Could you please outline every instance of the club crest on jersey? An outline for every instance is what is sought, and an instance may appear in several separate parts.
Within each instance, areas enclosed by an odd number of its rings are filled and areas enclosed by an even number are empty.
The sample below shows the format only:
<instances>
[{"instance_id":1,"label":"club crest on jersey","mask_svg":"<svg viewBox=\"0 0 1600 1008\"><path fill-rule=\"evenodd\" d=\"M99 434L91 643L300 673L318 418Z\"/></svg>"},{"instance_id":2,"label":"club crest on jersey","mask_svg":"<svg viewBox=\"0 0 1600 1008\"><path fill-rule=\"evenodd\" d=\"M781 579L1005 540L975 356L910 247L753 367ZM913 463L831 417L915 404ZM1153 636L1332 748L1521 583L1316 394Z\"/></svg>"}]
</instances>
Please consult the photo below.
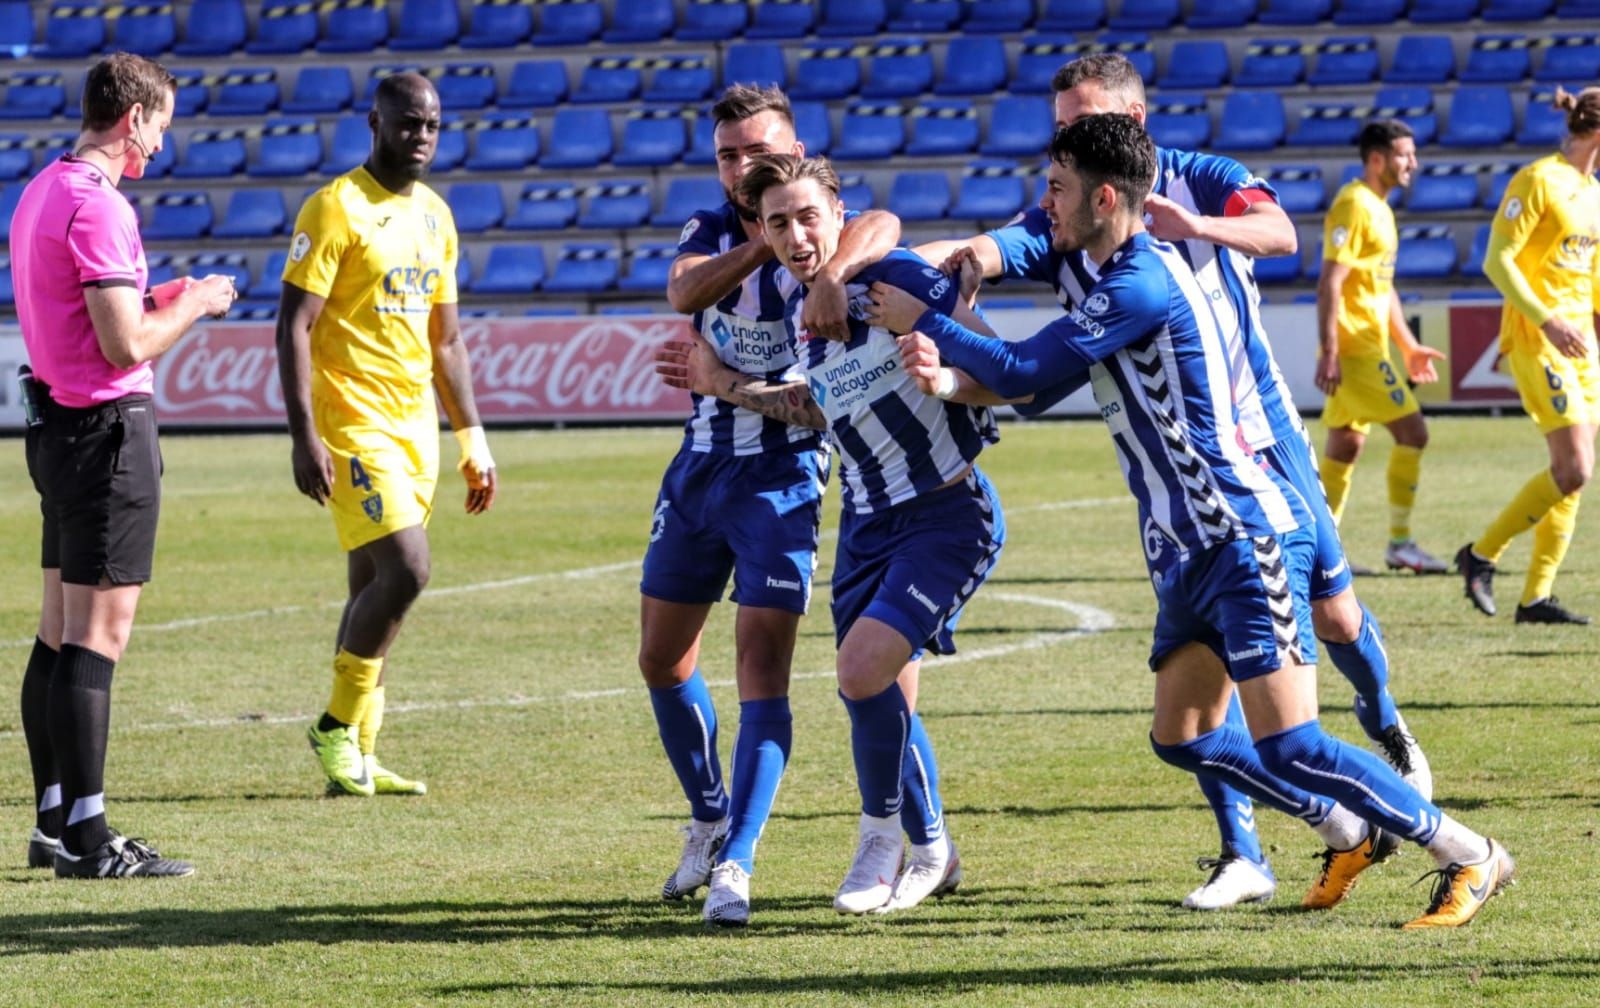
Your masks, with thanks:
<instances>
[{"instance_id":1,"label":"club crest on jersey","mask_svg":"<svg viewBox=\"0 0 1600 1008\"><path fill-rule=\"evenodd\" d=\"M303 230L295 234L292 240L289 254L292 261L299 262L309 253L311 246L311 240L309 234Z\"/></svg>"},{"instance_id":2,"label":"club crest on jersey","mask_svg":"<svg viewBox=\"0 0 1600 1008\"><path fill-rule=\"evenodd\" d=\"M1345 243L1349 236L1348 228L1342 226L1338 226L1333 229L1330 238L1330 244L1334 247L1342 247Z\"/></svg>"},{"instance_id":3,"label":"club crest on jersey","mask_svg":"<svg viewBox=\"0 0 1600 1008\"><path fill-rule=\"evenodd\" d=\"M678 244L682 244L690 239L696 232L700 225L700 219L694 218L685 223L679 235Z\"/></svg>"},{"instance_id":4,"label":"club crest on jersey","mask_svg":"<svg viewBox=\"0 0 1600 1008\"><path fill-rule=\"evenodd\" d=\"M426 212L423 216L424 222L431 236L436 236L438 229L438 221L436 215Z\"/></svg>"},{"instance_id":5,"label":"club crest on jersey","mask_svg":"<svg viewBox=\"0 0 1600 1008\"><path fill-rule=\"evenodd\" d=\"M1090 295L1084 302L1084 310L1087 314L1095 316L1103 314L1109 307L1109 297L1103 292L1097 292Z\"/></svg>"},{"instance_id":6,"label":"club crest on jersey","mask_svg":"<svg viewBox=\"0 0 1600 1008\"><path fill-rule=\"evenodd\" d=\"M374 523L381 523L383 516L383 505L381 493L376 493L363 499L361 503L362 509Z\"/></svg>"},{"instance_id":7,"label":"club crest on jersey","mask_svg":"<svg viewBox=\"0 0 1600 1008\"><path fill-rule=\"evenodd\" d=\"M1506 201L1503 211L1503 216L1508 220L1514 220L1521 214L1523 206L1519 198L1512 197Z\"/></svg>"}]
</instances>

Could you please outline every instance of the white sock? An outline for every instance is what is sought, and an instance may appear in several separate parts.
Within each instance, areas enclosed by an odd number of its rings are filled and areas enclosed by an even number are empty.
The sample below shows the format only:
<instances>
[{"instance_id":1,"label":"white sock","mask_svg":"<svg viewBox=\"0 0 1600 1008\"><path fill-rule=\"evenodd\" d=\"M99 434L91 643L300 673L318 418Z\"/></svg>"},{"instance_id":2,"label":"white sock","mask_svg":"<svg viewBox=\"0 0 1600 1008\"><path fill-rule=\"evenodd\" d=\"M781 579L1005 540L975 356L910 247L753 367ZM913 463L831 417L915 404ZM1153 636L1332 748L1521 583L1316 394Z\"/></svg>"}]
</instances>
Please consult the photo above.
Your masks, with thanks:
<instances>
[{"instance_id":1,"label":"white sock","mask_svg":"<svg viewBox=\"0 0 1600 1008\"><path fill-rule=\"evenodd\" d=\"M1369 828L1367 823L1352 812L1336 803L1325 819L1312 828L1328 847L1338 851L1347 851L1353 849L1363 841L1367 834Z\"/></svg>"},{"instance_id":2,"label":"white sock","mask_svg":"<svg viewBox=\"0 0 1600 1008\"><path fill-rule=\"evenodd\" d=\"M874 817L863 813L860 817L859 826L860 834L864 836L870 833L898 839L902 830L898 816Z\"/></svg>"},{"instance_id":3,"label":"white sock","mask_svg":"<svg viewBox=\"0 0 1600 1008\"><path fill-rule=\"evenodd\" d=\"M1439 868L1446 868L1453 864L1467 865L1481 862L1489 856L1490 850L1487 839L1467 828L1448 815L1442 814L1440 824L1432 840L1426 846L1426 850L1433 856Z\"/></svg>"}]
</instances>

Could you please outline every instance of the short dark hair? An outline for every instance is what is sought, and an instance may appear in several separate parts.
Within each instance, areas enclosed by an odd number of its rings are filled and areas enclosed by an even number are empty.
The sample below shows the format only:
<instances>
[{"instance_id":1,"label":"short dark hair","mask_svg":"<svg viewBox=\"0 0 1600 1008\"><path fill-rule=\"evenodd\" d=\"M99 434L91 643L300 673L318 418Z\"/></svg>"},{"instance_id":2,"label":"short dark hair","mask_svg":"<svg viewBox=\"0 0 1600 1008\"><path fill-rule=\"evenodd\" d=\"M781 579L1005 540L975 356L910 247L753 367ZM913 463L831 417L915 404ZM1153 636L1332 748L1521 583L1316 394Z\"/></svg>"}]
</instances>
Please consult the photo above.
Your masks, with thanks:
<instances>
[{"instance_id":1,"label":"short dark hair","mask_svg":"<svg viewBox=\"0 0 1600 1008\"><path fill-rule=\"evenodd\" d=\"M124 52L118 52L95 63L86 76L82 98L82 129L86 131L101 131L112 127L135 105L143 106L147 122L161 105L164 92L176 96L176 81L173 75L159 63L144 57Z\"/></svg>"},{"instance_id":2,"label":"short dark hair","mask_svg":"<svg viewBox=\"0 0 1600 1008\"><path fill-rule=\"evenodd\" d=\"M423 74L413 71L400 71L387 74L379 80L373 93L373 107L389 108L394 103L407 100L420 93L429 90L436 90L430 80Z\"/></svg>"},{"instance_id":3,"label":"short dark hair","mask_svg":"<svg viewBox=\"0 0 1600 1008\"><path fill-rule=\"evenodd\" d=\"M1415 136L1412 130L1405 122L1395 119L1382 119L1368 122L1362 128L1357 137L1357 145L1361 161L1365 163L1369 155L1376 152L1387 153L1396 140Z\"/></svg>"},{"instance_id":4,"label":"short dark hair","mask_svg":"<svg viewBox=\"0 0 1600 1008\"><path fill-rule=\"evenodd\" d=\"M1600 87L1587 87L1575 94L1570 93L1558 85L1551 99L1554 107L1567 113L1566 124L1568 133L1575 136L1592 134L1600 129Z\"/></svg>"},{"instance_id":5,"label":"short dark hair","mask_svg":"<svg viewBox=\"0 0 1600 1008\"><path fill-rule=\"evenodd\" d=\"M711 109L713 124L744 121L766 111L776 112L792 128L795 122L789 99L783 91L776 87L763 87L736 83L725 89Z\"/></svg>"},{"instance_id":6,"label":"short dark hair","mask_svg":"<svg viewBox=\"0 0 1600 1008\"><path fill-rule=\"evenodd\" d=\"M784 153L767 153L753 156L748 168L738 184L736 196L743 204L759 213L760 201L764 193L772 188L808 179L814 180L837 201L840 187L837 174L827 159L820 157L801 157Z\"/></svg>"},{"instance_id":7,"label":"short dark hair","mask_svg":"<svg viewBox=\"0 0 1600 1008\"><path fill-rule=\"evenodd\" d=\"M1131 100L1142 102L1146 99L1142 77L1129 59L1119 53L1104 52L1084 55L1058 68L1052 80L1052 90L1056 93L1067 91L1086 81L1097 81L1104 89L1116 92Z\"/></svg>"},{"instance_id":8,"label":"short dark hair","mask_svg":"<svg viewBox=\"0 0 1600 1008\"><path fill-rule=\"evenodd\" d=\"M1156 177L1157 157L1154 142L1136 119L1120 112L1086 116L1056 132L1049 149L1051 160L1077 171L1091 189L1108 183L1118 192L1125 204L1139 210L1152 189Z\"/></svg>"}]
</instances>

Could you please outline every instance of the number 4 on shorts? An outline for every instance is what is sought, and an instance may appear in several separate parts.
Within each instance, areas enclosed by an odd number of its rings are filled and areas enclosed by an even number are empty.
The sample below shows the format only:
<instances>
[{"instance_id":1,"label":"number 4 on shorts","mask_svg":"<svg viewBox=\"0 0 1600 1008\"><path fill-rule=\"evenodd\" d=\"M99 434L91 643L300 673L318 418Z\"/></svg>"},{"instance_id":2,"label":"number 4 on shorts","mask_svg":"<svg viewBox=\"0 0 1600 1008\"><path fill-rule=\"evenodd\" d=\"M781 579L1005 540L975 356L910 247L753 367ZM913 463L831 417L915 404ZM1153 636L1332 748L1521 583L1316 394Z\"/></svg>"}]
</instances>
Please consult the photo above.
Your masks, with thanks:
<instances>
[{"instance_id":1,"label":"number 4 on shorts","mask_svg":"<svg viewBox=\"0 0 1600 1008\"><path fill-rule=\"evenodd\" d=\"M353 487L360 488L370 494L373 490L371 480L358 458L352 457L350 461L350 480Z\"/></svg>"}]
</instances>

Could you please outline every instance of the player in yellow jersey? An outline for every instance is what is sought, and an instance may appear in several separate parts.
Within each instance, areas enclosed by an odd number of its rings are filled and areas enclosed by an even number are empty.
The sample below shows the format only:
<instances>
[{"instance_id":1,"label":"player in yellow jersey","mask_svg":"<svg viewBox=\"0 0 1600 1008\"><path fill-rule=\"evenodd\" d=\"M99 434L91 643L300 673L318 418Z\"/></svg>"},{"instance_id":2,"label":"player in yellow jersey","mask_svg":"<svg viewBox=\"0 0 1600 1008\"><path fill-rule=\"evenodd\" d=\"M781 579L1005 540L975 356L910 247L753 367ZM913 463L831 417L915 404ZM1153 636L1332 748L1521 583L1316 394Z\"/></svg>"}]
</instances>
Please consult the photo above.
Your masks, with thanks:
<instances>
[{"instance_id":1,"label":"player in yellow jersey","mask_svg":"<svg viewBox=\"0 0 1600 1008\"><path fill-rule=\"evenodd\" d=\"M1510 181L1492 225L1483 270L1504 297L1499 347L1519 390L1523 406L1545 437L1551 466L1532 477L1478 539L1462 547L1455 558L1470 601L1487 616L1496 613L1492 584L1495 566L1512 537L1533 528L1533 552L1515 618L1518 623L1590 623L1590 618L1567 611L1552 595L1554 581L1576 523L1580 492L1593 473L1596 426L1600 419L1600 362L1596 362L1595 313L1600 310L1600 185L1593 176L1600 159L1600 88L1591 87L1574 96L1558 88L1554 103L1567 111L1568 136L1561 150L1522 168Z\"/></svg>"},{"instance_id":2,"label":"player in yellow jersey","mask_svg":"<svg viewBox=\"0 0 1600 1008\"><path fill-rule=\"evenodd\" d=\"M373 753L384 710L383 662L409 607L428 579L430 559L426 532L438 470L438 398L461 445L469 515L488 510L497 492L496 474L473 398L467 350L460 338L455 279L458 240L446 202L419 181L433 160L440 127L440 102L432 83L416 73L387 76L376 89L369 120L374 140L369 161L313 193L299 211L284 275L277 334L280 370L292 443L293 471L297 489L329 508L348 561L349 596L339 625L332 695L325 713L308 731L333 794L425 793L425 785L385 770Z\"/></svg>"},{"instance_id":3,"label":"player in yellow jersey","mask_svg":"<svg viewBox=\"0 0 1600 1008\"><path fill-rule=\"evenodd\" d=\"M1332 517L1339 523L1348 497L1355 465L1373 422L1386 426L1394 439L1387 472L1391 538L1384 558L1389 569L1409 569L1419 573L1445 573L1446 565L1419 547L1409 530L1423 453L1428 437L1426 422L1404 377L1420 383L1438 380L1433 361L1444 355L1417 342L1407 325L1393 281L1398 243L1393 213L1385 199L1393 189L1408 185L1418 167L1412 130L1397 119L1366 123L1357 138L1363 174L1340 189L1325 220L1322 269L1316 297L1320 350L1314 381L1327 397L1322 420L1329 431L1320 472ZM1398 372L1390 355L1391 340L1399 347L1405 374Z\"/></svg>"}]
</instances>

